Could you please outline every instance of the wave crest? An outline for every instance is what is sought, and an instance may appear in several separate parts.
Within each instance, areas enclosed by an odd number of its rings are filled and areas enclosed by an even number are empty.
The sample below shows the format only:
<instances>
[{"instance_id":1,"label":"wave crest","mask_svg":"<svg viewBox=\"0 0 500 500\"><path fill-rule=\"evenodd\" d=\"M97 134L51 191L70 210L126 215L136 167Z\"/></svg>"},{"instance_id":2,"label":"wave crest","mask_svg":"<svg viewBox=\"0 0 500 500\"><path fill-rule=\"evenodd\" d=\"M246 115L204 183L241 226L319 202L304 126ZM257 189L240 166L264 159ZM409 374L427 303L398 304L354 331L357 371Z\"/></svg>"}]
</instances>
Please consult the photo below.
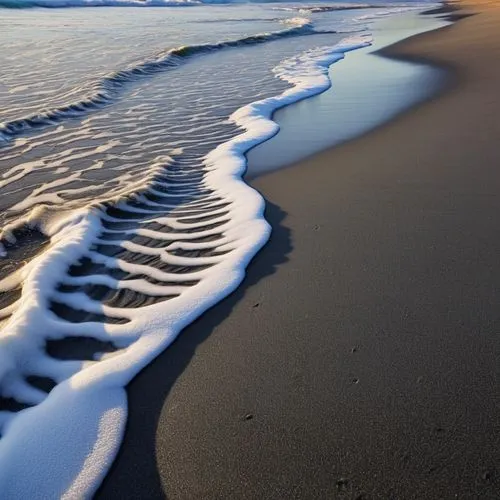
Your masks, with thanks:
<instances>
[{"instance_id":1,"label":"wave crest","mask_svg":"<svg viewBox=\"0 0 500 500\"><path fill-rule=\"evenodd\" d=\"M87 98L58 108L45 111L5 123L0 124L0 139L6 141L19 136L27 132L56 124L66 119L74 119L85 115L93 110L101 108L118 97L123 87L129 82L177 67L188 58L220 50L250 45L256 45L287 37L309 35L315 33L313 26L307 18L294 18L290 23L290 27L278 31L253 35L235 40L223 41L211 44L202 44L177 47L158 54L140 63L108 75L94 85Z\"/></svg>"}]
</instances>

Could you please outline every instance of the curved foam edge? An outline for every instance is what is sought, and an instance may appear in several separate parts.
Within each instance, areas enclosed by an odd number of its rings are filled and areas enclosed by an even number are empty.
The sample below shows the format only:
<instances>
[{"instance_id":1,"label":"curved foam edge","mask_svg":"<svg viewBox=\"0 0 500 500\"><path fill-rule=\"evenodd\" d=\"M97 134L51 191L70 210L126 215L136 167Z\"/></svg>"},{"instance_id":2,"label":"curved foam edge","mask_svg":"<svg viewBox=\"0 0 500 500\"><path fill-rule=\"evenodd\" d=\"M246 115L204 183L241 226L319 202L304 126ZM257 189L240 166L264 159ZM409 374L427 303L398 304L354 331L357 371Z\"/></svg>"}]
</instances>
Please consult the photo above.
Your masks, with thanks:
<instances>
[{"instance_id":1,"label":"curved foam edge","mask_svg":"<svg viewBox=\"0 0 500 500\"><path fill-rule=\"evenodd\" d=\"M329 88L328 66L344 57L345 52L370 45L370 38L363 36L346 39L336 46L314 49L284 61L275 70L275 75L295 85L280 95L244 106L231 116L231 120L246 131L211 151L204 160L207 170L205 184L231 203L232 213L223 233L233 249L221 258L218 264L201 273L202 279L174 300L145 306L136 315L127 311L131 320L128 324L92 326L92 335L108 340L118 337L131 339L130 345L115 356L83 366L53 362L43 351L43 338L59 338L75 332L77 326L57 318L47 307L69 265L87 254L93 242L100 238L102 212L98 206L80 210L45 226L51 237L51 248L31 262L23 271L24 285L18 308L9 320L0 341L0 385L5 392L32 399L37 397L20 384L20 374L50 375L59 382L47 397L31 408L12 414L0 413L0 424L3 436L0 440L0 490L10 498L87 498L95 492L119 449L127 414L125 385L172 342L183 328L238 287L244 277L246 266L270 237L271 228L264 218L265 203L261 195L242 180L246 167L245 152L276 134L279 126L270 119L276 109L321 92Z\"/></svg>"}]
</instances>

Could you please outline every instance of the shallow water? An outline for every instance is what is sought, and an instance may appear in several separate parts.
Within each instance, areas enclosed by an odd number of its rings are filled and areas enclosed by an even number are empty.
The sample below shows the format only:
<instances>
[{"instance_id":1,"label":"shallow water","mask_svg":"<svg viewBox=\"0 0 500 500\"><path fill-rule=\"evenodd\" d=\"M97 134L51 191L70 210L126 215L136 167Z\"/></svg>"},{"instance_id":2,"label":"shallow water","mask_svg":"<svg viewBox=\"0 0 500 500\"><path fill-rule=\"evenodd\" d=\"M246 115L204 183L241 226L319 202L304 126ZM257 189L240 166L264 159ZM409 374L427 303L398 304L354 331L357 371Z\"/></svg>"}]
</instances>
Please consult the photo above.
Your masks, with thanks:
<instances>
[{"instance_id":1,"label":"shallow water","mask_svg":"<svg viewBox=\"0 0 500 500\"><path fill-rule=\"evenodd\" d=\"M280 134L248 152L248 168L247 177L253 177L272 170L288 166L313 154L360 136L424 100L441 89L446 79L446 72L439 68L382 57L377 52L398 41L423 32L447 26L450 21L430 16L423 16L417 13L407 13L389 21L378 21L371 29L375 39L372 45L359 50L340 64L331 66L328 72L333 86L325 92L277 111L273 118L280 125Z\"/></svg>"}]
</instances>

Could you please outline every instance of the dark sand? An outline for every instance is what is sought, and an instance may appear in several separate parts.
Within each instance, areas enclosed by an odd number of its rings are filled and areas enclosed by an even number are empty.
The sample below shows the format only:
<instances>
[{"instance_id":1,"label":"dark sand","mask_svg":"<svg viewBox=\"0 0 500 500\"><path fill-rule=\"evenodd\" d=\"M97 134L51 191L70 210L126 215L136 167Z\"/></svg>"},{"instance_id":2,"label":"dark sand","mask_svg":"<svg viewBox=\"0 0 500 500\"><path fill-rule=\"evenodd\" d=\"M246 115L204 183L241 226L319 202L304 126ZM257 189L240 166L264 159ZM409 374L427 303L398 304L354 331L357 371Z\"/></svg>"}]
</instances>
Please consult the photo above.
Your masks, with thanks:
<instances>
[{"instance_id":1,"label":"dark sand","mask_svg":"<svg viewBox=\"0 0 500 500\"><path fill-rule=\"evenodd\" d=\"M423 59L454 69L455 77L446 93L360 139L253 182L268 200L267 217L275 229L271 240L251 265L244 286L184 331L177 341L130 385L130 418L123 448L99 495L103 498L234 499L351 498L410 499L500 499L500 8L477 6L479 13L443 30L417 37L390 49L393 56Z\"/></svg>"}]
</instances>

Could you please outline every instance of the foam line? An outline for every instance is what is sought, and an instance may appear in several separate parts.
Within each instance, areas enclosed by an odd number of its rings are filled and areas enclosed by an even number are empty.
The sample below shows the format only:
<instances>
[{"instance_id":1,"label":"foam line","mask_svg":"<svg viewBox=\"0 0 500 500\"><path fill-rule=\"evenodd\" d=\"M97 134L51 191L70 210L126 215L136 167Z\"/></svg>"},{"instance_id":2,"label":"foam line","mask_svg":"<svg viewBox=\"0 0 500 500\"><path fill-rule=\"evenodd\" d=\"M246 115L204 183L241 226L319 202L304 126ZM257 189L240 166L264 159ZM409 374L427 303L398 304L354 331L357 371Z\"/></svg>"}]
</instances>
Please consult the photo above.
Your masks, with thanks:
<instances>
[{"instance_id":1,"label":"foam line","mask_svg":"<svg viewBox=\"0 0 500 500\"><path fill-rule=\"evenodd\" d=\"M126 384L172 342L182 329L237 288L243 279L247 265L269 238L271 229L264 217L264 199L243 181L248 149L272 137L279 128L270 118L276 109L321 92L329 87L328 66L344 57L345 52L371 44L368 37L357 37L345 40L334 47L316 48L284 61L275 70L276 76L294 85L280 95L252 103L239 109L230 118L243 132L215 148L198 164L173 167L168 160L157 176L132 199L136 202L161 187L161 195L177 201L156 218L149 213L125 211L126 205L120 200L64 214L55 221L49 220L40 225L51 240L48 250L34 259L23 271L24 282L21 296L0 338L0 394L34 406L16 413L0 414L0 490L5 498L88 498L93 494L111 465L120 445L127 415ZM49 340L80 337L112 343L113 354L96 353L93 361L65 361L51 357L44 348ZM193 174L193 169L202 176L194 176L196 188L183 198L170 197L173 184ZM56 385L48 394L30 387L27 378L33 375L52 378ZM205 217L202 222L196 215L191 221L182 214L194 207ZM124 219L128 229L108 229L108 225L123 224ZM107 290L101 299L94 298L100 287ZM226 216L215 208L225 204ZM154 229L142 227L154 221Z\"/></svg>"}]
</instances>

